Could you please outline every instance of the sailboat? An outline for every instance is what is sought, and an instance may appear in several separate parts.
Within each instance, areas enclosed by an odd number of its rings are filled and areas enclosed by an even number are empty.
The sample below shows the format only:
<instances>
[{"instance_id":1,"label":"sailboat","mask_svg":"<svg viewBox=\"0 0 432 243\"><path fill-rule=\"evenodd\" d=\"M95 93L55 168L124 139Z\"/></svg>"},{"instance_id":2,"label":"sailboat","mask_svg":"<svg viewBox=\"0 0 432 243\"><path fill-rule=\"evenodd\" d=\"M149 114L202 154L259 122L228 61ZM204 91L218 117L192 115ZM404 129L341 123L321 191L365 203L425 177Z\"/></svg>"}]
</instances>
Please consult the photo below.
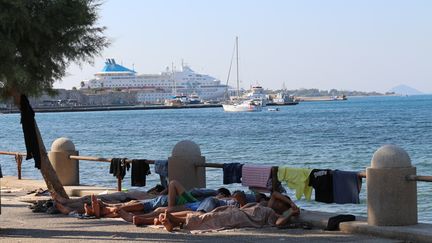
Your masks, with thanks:
<instances>
[{"instance_id":1,"label":"sailboat","mask_svg":"<svg viewBox=\"0 0 432 243\"><path fill-rule=\"evenodd\" d=\"M239 68L238 59L238 37L236 37L235 47L236 53L236 63L237 69L236 67L237 75L237 95L234 99L230 99L230 101L222 105L224 110L224 111L231 112L251 112L262 111L262 104L252 99L241 99L240 97L239 80L239 71L238 66ZM228 76L227 83L229 79L229 73ZM230 69L231 71L231 67L230 65Z\"/></svg>"}]
</instances>

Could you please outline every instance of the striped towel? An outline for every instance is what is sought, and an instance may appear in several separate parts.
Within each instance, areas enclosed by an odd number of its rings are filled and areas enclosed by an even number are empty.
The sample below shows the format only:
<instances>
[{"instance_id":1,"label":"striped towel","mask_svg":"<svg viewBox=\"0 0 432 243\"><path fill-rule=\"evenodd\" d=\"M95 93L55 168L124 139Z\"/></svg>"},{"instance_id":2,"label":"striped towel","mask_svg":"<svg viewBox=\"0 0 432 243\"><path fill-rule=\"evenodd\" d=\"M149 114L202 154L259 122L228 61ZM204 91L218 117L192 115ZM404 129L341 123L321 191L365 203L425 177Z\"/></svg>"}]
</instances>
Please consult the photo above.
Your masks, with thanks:
<instances>
[{"instance_id":1,"label":"striped towel","mask_svg":"<svg viewBox=\"0 0 432 243\"><path fill-rule=\"evenodd\" d=\"M266 166L248 165L244 165L242 169L242 184L243 186L256 187L266 188L268 180L269 180L271 173L271 166Z\"/></svg>"}]
</instances>

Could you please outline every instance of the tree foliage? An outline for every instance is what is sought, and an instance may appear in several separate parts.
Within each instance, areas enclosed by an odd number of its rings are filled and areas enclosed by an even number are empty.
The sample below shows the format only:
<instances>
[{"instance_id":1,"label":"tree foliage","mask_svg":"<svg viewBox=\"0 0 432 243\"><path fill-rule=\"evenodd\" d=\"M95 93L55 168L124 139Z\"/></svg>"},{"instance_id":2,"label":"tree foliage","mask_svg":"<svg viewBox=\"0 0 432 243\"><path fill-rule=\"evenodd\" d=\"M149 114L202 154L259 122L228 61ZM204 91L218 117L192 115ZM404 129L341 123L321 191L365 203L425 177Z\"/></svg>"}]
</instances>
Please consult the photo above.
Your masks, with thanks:
<instances>
[{"instance_id":1,"label":"tree foliage","mask_svg":"<svg viewBox=\"0 0 432 243\"><path fill-rule=\"evenodd\" d=\"M105 27L96 26L98 18L97 11L100 5L99 1L91 0L0 0L0 80L1 96L6 97L13 91L33 96L39 95L45 92L51 92L54 81L59 80L66 74L66 68L71 62L92 61L93 56L97 54L109 44L103 33Z\"/></svg>"}]
</instances>

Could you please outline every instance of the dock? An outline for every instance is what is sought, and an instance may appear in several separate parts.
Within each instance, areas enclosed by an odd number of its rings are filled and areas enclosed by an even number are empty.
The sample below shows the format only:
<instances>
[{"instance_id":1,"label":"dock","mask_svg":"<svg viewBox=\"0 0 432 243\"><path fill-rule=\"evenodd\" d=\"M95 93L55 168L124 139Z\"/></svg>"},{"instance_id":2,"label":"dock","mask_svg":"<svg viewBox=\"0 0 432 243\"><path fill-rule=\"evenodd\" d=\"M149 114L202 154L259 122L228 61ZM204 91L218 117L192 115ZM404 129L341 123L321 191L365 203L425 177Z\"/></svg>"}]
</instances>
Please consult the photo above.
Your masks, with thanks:
<instances>
[{"instance_id":1,"label":"dock","mask_svg":"<svg viewBox=\"0 0 432 243\"><path fill-rule=\"evenodd\" d=\"M357 218L357 221L341 223L341 231L324 231L328 218L335 215L327 213L302 210L298 220L309 223L314 226L311 230L301 229L278 229L274 227L269 227L258 229L245 228L220 231L194 235L182 230L169 233L159 226L137 227L122 220L105 218L99 219L83 220L59 214L33 213L27 208L28 204L22 201L22 197L32 190L46 187L42 180L23 179L19 180L11 176L6 176L0 180L1 189L0 242L100 242L111 241L178 242L215 242L219 243L228 242L256 242L269 243L290 241L301 242L367 242L399 242L403 241L428 242L432 236L432 224L422 224L406 227L384 227L368 226L364 218ZM91 186L66 186L65 190L69 193L73 191L75 195L82 193L98 193L102 189L111 189Z\"/></svg>"},{"instance_id":2,"label":"dock","mask_svg":"<svg viewBox=\"0 0 432 243\"><path fill-rule=\"evenodd\" d=\"M100 111L108 111L131 110L147 110L170 109L184 109L207 108L218 108L223 106L220 104L191 104L189 105L176 106L154 105L120 105L98 106L79 106L57 107L35 107L32 109L36 112L41 113L64 112L77 112ZM0 113L6 114L15 113L20 113L19 109L4 109L0 111Z\"/></svg>"}]
</instances>

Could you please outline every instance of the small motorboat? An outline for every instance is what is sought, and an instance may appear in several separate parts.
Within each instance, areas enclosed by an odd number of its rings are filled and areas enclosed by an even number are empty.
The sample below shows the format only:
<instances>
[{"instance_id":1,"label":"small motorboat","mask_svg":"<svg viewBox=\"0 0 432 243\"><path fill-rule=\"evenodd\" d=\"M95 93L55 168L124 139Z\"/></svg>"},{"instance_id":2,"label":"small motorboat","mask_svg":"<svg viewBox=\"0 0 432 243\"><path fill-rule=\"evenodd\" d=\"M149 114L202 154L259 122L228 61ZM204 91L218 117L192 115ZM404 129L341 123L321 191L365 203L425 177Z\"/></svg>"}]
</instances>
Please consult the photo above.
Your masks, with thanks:
<instances>
[{"instance_id":1,"label":"small motorboat","mask_svg":"<svg viewBox=\"0 0 432 243\"><path fill-rule=\"evenodd\" d=\"M280 109L278 108L268 108L268 111L280 111Z\"/></svg>"}]
</instances>

